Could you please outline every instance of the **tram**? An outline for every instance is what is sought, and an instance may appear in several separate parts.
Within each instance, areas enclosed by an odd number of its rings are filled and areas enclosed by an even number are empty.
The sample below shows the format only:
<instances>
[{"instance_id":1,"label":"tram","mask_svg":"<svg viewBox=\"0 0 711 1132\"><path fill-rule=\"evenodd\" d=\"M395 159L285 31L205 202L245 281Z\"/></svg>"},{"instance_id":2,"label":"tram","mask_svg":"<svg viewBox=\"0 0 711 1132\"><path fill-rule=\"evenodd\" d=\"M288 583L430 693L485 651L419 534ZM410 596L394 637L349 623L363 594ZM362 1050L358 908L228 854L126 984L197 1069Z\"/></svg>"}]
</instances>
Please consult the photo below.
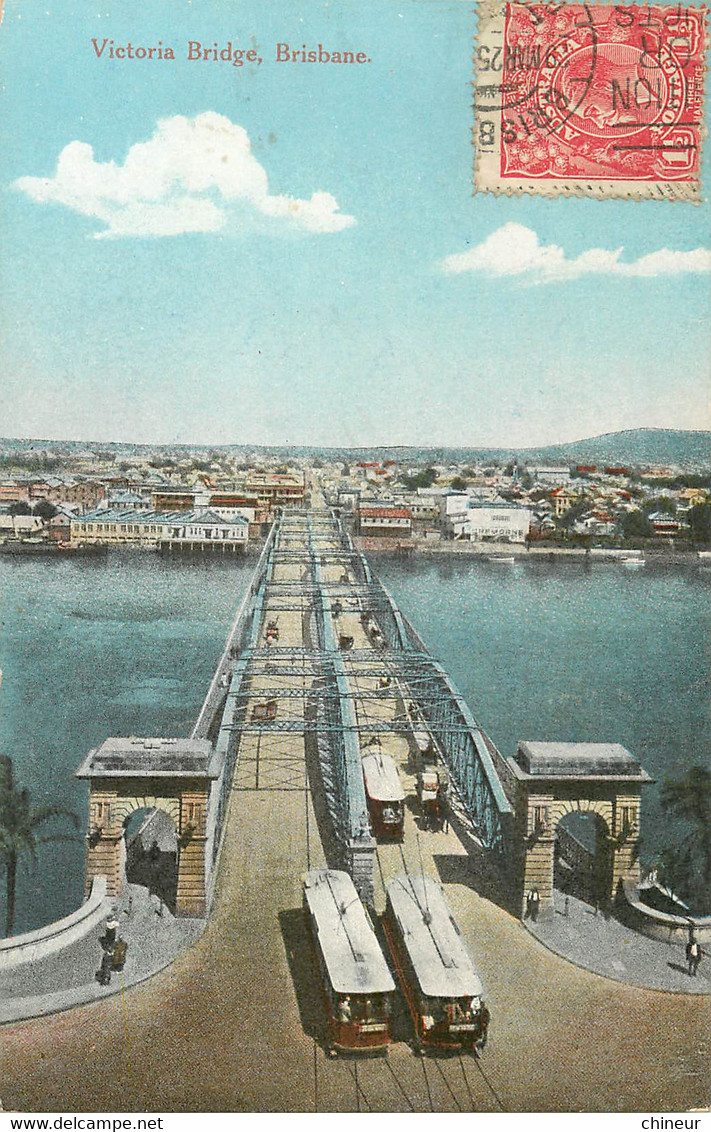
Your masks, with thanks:
<instances>
[{"instance_id":1,"label":"tram","mask_svg":"<svg viewBox=\"0 0 711 1132\"><path fill-rule=\"evenodd\" d=\"M414 1047L418 1052L424 1048L455 1050L484 1048L490 1014L484 1001L482 984L439 884L424 876L401 875L388 886L386 906L383 923L399 980L413 1021L415 1033Z\"/></svg>"},{"instance_id":2,"label":"tram","mask_svg":"<svg viewBox=\"0 0 711 1132\"><path fill-rule=\"evenodd\" d=\"M396 764L392 757L379 751L363 755L361 760L367 801L372 829L376 839L402 840L404 833L404 807L405 795Z\"/></svg>"},{"instance_id":3,"label":"tram","mask_svg":"<svg viewBox=\"0 0 711 1132\"><path fill-rule=\"evenodd\" d=\"M395 984L368 916L348 873L323 868L307 873L303 880L303 902L316 953L327 1017L327 1038L330 1051L384 1051L391 1042L391 1017Z\"/></svg>"}]
</instances>

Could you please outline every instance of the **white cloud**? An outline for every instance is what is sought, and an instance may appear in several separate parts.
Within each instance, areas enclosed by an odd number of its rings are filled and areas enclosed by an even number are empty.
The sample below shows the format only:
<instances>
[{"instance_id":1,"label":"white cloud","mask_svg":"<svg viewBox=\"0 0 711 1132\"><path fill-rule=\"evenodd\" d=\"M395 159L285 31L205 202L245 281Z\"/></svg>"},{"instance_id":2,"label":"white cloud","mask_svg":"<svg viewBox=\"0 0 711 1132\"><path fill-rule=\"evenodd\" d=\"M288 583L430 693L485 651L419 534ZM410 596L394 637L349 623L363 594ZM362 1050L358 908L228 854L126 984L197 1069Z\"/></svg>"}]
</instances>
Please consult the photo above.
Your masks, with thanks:
<instances>
[{"instance_id":1,"label":"white cloud","mask_svg":"<svg viewBox=\"0 0 711 1132\"><path fill-rule=\"evenodd\" d=\"M338 203L330 193L318 191L303 200L284 195L269 195L267 173L252 153L249 136L244 129L218 113L206 112L192 119L177 116L159 121L151 140L131 146L123 164L95 161L92 146L73 140L61 151L53 178L22 177L13 184L39 203L54 202L101 221L106 227L94 234L97 238L127 236L168 236L188 232L211 232L244 226L259 218L316 233L338 232L355 224L355 217L340 213Z\"/></svg>"},{"instance_id":2,"label":"white cloud","mask_svg":"<svg viewBox=\"0 0 711 1132\"><path fill-rule=\"evenodd\" d=\"M675 251L664 248L630 262L622 262L623 247L612 251L600 248L592 248L571 259L566 257L564 249L554 244L542 245L534 231L518 223L509 222L494 232L482 243L463 253L451 255L441 262L442 269L449 273L479 271L493 277L522 277L530 283L561 282L592 274L604 274L631 277L650 277L688 273L711 272L711 250L700 248L689 251Z\"/></svg>"}]
</instances>

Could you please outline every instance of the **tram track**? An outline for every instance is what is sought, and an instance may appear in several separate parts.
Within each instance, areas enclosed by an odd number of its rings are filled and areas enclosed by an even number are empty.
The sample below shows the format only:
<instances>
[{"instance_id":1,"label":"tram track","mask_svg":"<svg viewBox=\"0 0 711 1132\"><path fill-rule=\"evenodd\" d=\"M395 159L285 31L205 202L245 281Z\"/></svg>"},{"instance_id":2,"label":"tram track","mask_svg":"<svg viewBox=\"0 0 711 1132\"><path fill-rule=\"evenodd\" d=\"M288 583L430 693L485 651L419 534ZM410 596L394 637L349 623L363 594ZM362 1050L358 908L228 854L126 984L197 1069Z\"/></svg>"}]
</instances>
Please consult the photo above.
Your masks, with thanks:
<instances>
[{"instance_id":1,"label":"tram track","mask_svg":"<svg viewBox=\"0 0 711 1132\"><path fill-rule=\"evenodd\" d=\"M427 1072L424 1056L419 1054L418 1060L421 1067L429 1103L429 1108L431 1112L436 1112L433 1101L429 1078Z\"/></svg>"},{"instance_id":2,"label":"tram track","mask_svg":"<svg viewBox=\"0 0 711 1132\"><path fill-rule=\"evenodd\" d=\"M410 1099L403 1085L395 1071L388 1057L385 1057L382 1063L389 1072L397 1087L408 1105L409 1109L413 1112L417 1111L415 1106Z\"/></svg>"},{"instance_id":3,"label":"tram track","mask_svg":"<svg viewBox=\"0 0 711 1132\"><path fill-rule=\"evenodd\" d=\"M366 1105L369 1112L373 1112L373 1108L369 1101L367 1096L363 1090L359 1080L358 1065L357 1061L353 1063L352 1071L350 1066L347 1067L354 1081L356 1090L356 1111L361 1113L360 1098L362 1097Z\"/></svg>"},{"instance_id":4,"label":"tram track","mask_svg":"<svg viewBox=\"0 0 711 1132\"><path fill-rule=\"evenodd\" d=\"M432 1062L438 1071L441 1077L447 1091L451 1097L458 1111L463 1111L459 1100L438 1059L434 1058Z\"/></svg>"},{"instance_id":5,"label":"tram track","mask_svg":"<svg viewBox=\"0 0 711 1132\"><path fill-rule=\"evenodd\" d=\"M474 1096L461 1055L458 1068L453 1062L451 1071L436 1058L432 1068L423 1056L403 1057L406 1050L392 1048L391 1056L360 1062L350 1059L328 1058L318 1038L314 1036L312 1045L313 1111L330 1111L335 1098L340 1097L348 1105L347 1073L352 1081L356 1112L373 1112L381 1107L381 1091L385 1090L409 1111L475 1111ZM398 873L426 873L422 849L416 831L417 847L415 861L409 863L403 843L375 846L376 873L384 895L390 883ZM304 830L306 870L311 871L320 852L313 838L318 838L318 830L312 828L310 788L307 781L304 787ZM375 723L380 716L373 713L369 702L359 702L356 695L356 709L359 722ZM301 639L306 645L311 629L307 621L301 628ZM257 789L260 784L260 752L259 748L256 753ZM361 689L357 674L353 672L351 679L357 693ZM487 1084L500 1104L490 1082L485 1078ZM403 706L406 700L400 689Z\"/></svg>"},{"instance_id":6,"label":"tram track","mask_svg":"<svg viewBox=\"0 0 711 1132\"><path fill-rule=\"evenodd\" d=\"M470 1111L476 1111L474 1102L474 1098L467 1075L463 1057L460 1051L457 1056L469 1101L470 1107Z\"/></svg>"},{"instance_id":7,"label":"tram track","mask_svg":"<svg viewBox=\"0 0 711 1132\"><path fill-rule=\"evenodd\" d=\"M503 1103L496 1090L489 1080L480 1063L480 1059L476 1058L475 1063L483 1079L493 1096L502 1112L506 1112L509 1111Z\"/></svg>"}]
</instances>

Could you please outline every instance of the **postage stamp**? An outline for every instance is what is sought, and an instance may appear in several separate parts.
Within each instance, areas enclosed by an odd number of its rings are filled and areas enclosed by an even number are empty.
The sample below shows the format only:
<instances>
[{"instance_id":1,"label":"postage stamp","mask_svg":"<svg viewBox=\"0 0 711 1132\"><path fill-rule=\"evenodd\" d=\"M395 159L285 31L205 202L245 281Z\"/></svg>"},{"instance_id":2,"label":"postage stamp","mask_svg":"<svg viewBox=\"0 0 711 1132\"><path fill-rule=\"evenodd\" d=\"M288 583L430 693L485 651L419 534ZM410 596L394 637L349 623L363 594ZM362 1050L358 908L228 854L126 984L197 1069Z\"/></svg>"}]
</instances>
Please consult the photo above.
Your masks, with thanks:
<instances>
[{"instance_id":1,"label":"postage stamp","mask_svg":"<svg viewBox=\"0 0 711 1132\"><path fill-rule=\"evenodd\" d=\"M475 190L506 194L579 195L608 198L699 200L701 147L703 135L703 87L707 8L663 5L509 2L504 0L482 0L475 54L474 102Z\"/></svg>"}]
</instances>

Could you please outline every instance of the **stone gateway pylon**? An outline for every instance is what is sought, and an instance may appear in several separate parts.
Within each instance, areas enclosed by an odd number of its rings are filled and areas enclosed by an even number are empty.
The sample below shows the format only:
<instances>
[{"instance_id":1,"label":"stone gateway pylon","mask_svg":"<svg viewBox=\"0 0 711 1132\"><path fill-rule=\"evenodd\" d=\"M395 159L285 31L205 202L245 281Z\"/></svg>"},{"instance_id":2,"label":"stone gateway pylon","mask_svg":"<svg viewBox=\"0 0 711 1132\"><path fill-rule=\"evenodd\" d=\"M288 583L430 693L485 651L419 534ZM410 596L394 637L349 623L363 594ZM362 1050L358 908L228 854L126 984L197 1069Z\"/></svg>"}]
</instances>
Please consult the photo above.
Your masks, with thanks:
<instances>
[{"instance_id":1,"label":"stone gateway pylon","mask_svg":"<svg viewBox=\"0 0 711 1132\"><path fill-rule=\"evenodd\" d=\"M86 890L88 894L95 876L106 876L108 896L119 896L126 882L126 823L136 810L158 810L168 815L173 825L177 847L177 885L175 911L177 915L201 917L205 915L208 875L212 854L210 850L212 793L219 771L212 744L205 739L129 737L107 739L90 753L76 772L77 777L89 780L90 790L87 837Z\"/></svg>"},{"instance_id":2,"label":"stone gateway pylon","mask_svg":"<svg viewBox=\"0 0 711 1132\"><path fill-rule=\"evenodd\" d=\"M527 894L537 889L541 916L552 912L555 864L561 850L570 856L577 855L576 865L588 854L588 870L594 877L597 896L602 904L611 904L618 894L621 880L638 880L639 872L638 858L641 788L653 781L631 754L619 744L581 743L520 742L515 757L507 759L507 792L514 804L515 815L511 862L514 903L522 916L526 910ZM569 834L565 839L565 849L559 826L572 813L593 815L598 831L596 848L591 851Z\"/></svg>"}]
</instances>

